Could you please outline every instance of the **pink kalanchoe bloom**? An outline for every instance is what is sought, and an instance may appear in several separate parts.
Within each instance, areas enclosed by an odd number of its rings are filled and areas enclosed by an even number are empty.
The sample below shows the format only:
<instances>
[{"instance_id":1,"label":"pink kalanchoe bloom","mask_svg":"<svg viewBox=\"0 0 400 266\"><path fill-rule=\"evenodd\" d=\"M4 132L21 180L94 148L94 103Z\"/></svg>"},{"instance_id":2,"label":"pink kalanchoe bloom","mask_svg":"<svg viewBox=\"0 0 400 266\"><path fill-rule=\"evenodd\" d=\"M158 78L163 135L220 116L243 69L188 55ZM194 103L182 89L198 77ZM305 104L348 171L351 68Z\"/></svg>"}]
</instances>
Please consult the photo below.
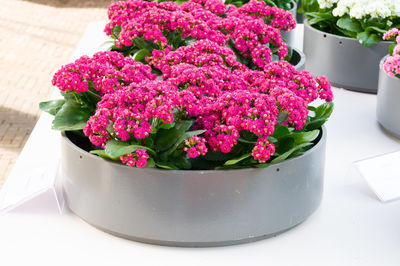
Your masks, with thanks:
<instances>
[{"instance_id":1,"label":"pink kalanchoe bloom","mask_svg":"<svg viewBox=\"0 0 400 266\"><path fill-rule=\"evenodd\" d=\"M189 157L191 158L195 158L201 155L205 155L208 151L208 150L206 146L206 139L201 137L195 136L194 136L190 138L186 140L185 139L185 144L184 151L186 151L187 152Z\"/></svg>"},{"instance_id":2,"label":"pink kalanchoe bloom","mask_svg":"<svg viewBox=\"0 0 400 266\"><path fill-rule=\"evenodd\" d=\"M135 83L111 94L104 95L102 99L99 103L95 114L90 118L84 131L85 135L91 140L97 140L93 145L100 146L104 146L106 141L112 136L124 141L132 139L140 140L147 138L152 130L151 121L155 119L159 119L165 123L171 123L174 121L173 112L179 102L178 93L177 88L160 81L144 81L140 83ZM105 142L98 142L97 137L104 141ZM112 130L108 128L112 121Z\"/></svg>"},{"instance_id":3,"label":"pink kalanchoe bloom","mask_svg":"<svg viewBox=\"0 0 400 266\"><path fill-rule=\"evenodd\" d=\"M58 87L61 91L78 93L87 91L92 85L94 90L98 91L100 95L110 93L134 82L138 82L144 80L154 80L157 76L151 73L151 67L135 61L131 58L125 57L120 53L116 52L97 52L93 57L83 56L73 63L63 66L60 70L56 72L51 83Z\"/></svg>"},{"instance_id":4,"label":"pink kalanchoe bloom","mask_svg":"<svg viewBox=\"0 0 400 266\"><path fill-rule=\"evenodd\" d=\"M124 155L123 154L120 158L121 162L125 164L130 167L134 167L135 166L140 168L145 167L147 163L147 158L148 160L149 156L146 151L147 150L137 150L133 153L131 153Z\"/></svg>"},{"instance_id":5,"label":"pink kalanchoe bloom","mask_svg":"<svg viewBox=\"0 0 400 266\"><path fill-rule=\"evenodd\" d=\"M267 162L274 153L275 151L275 146L269 142L267 137L262 137L258 139L258 140L252 151L252 155L254 159L258 161L259 163L263 163Z\"/></svg>"},{"instance_id":6,"label":"pink kalanchoe bloom","mask_svg":"<svg viewBox=\"0 0 400 266\"><path fill-rule=\"evenodd\" d=\"M384 34L383 37L384 40L389 40L395 38L400 32L400 30L396 28L393 28L391 29Z\"/></svg>"},{"instance_id":7,"label":"pink kalanchoe bloom","mask_svg":"<svg viewBox=\"0 0 400 266\"><path fill-rule=\"evenodd\" d=\"M395 39L396 43L396 45L393 50L393 54L387 58L384 64L384 69L387 74L391 76L400 78L400 30L395 28L394 28L385 33L383 39L388 40Z\"/></svg>"}]
</instances>

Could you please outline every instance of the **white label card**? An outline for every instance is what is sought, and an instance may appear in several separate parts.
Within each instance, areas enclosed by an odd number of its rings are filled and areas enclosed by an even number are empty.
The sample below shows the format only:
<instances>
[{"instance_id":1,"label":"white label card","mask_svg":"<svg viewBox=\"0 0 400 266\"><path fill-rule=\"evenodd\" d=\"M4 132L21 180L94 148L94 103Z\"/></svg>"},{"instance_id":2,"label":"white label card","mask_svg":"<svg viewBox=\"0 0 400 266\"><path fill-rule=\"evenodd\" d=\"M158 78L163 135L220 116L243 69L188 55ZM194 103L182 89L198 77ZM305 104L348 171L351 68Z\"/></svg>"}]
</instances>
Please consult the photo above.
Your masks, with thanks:
<instances>
[{"instance_id":1,"label":"white label card","mask_svg":"<svg viewBox=\"0 0 400 266\"><path fill-rule=\"evenodd\" d=\"M387 154L364 160L356 162L355 165L360 173L364 178L370 187L378 197L383 202L391 201L400 199L400 152L395 152L393 153Z\"/></svg>"}]
</instances>

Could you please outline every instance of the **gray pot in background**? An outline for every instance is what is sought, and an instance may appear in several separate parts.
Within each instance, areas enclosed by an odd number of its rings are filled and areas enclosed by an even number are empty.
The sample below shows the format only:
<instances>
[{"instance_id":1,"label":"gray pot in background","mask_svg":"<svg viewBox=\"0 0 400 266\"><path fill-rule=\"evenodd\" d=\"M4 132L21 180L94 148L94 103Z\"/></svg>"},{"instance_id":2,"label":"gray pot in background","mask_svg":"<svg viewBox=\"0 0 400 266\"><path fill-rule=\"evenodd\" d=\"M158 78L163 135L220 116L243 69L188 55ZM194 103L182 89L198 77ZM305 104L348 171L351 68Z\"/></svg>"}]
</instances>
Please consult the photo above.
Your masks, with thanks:
<instances>
[{"instance_id":1,"label":"gray pot in background","mask_svg":"<svg viewBox=\"0 0 400 266\"><path fill-rule=\"evenodd\" d=\"M390 42L382 42L370 47L365 47L360 44L358 40L331 34L320 31L310 26L306 20L304 23L304 43L303 50L307 57L306 68L314 75L322 75L326 76L332 85L355 91L369 93L376 93L378 85L379 65L381 58L387 54Z\"/></svg>"},{"instance_id":2,"label":"gray pot in background","mask_svg":"<svg viewBox=\"0 0 400 266\"><path fill-rule=\"evenodd\" d=\"M309 217L319 206L322 198L325 157L326 132L323 127L321 138L317 144L303 155L263 169L254 168L223 171L219 170L187 171L164 170L149 168L142 169L132 168L102 159L79 148L63 133L62 138L61 172L63 177L63 188L67 204L73 212L89 223L104 231L127 239L154 244L174 246L197 247L231 245L254 241L277 235L299 224Z\"/></svg>"},{"instance_id":3,"label":"gray pot in background","mask_svg":"<svg viewBox=\"0 0 400 266\"><path fill-rule=\"evenodd\" d=\"M379 82L378 92L377 99L377 120L389 133L398 138L400 138L400 79L396 77L389 76L384 70L383 65L388 56L387 56L382 59L380 63Z\"/></svg>"},{"instance_id":4,"label":"gray pot in background","mask_svg":"<svg viewBox=\"0 0 400 266\"><path fill-rule=\"evenodd\" d=\"M303 52L302 52L296 48L292 47L293 51L292 57L290 61L289 62L294 66L296 70L300 71L305 69L306 61L306 57Z\"/></svg>"},{"instance_id":5,"label":"gray pot in background","mask_svg":"<svg viewBox=\"0 0 400 266\"><path fill-rule=\"evenodd\" d=\"M293 46L295 35L295 34L292 29L292 31L288 32L282 31L281 32L282 37L285 39L287 44L291 46ZM292 9L288 10L292 15L295 20L296 20L297 10L297 2L294 0L291 1L291 2L293 6Z\"/></svg>"}]
</instances>

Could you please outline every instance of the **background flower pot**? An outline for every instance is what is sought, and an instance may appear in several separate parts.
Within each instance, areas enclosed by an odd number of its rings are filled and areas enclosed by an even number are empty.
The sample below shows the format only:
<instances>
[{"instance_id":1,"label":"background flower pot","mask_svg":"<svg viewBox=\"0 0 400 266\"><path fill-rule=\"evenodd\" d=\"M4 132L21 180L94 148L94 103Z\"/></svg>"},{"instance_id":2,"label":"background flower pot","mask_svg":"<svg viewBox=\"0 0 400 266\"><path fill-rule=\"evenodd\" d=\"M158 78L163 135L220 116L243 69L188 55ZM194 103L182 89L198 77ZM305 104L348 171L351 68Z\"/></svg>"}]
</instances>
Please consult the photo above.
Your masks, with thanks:
<instances>
[{"instance_id":1,"label":"background flower pot","mask_svg":"<svg viewBox=\"0 0 400 266\"><path fill-rule=\"evenodd\" d=\"M294 42L295 35L293 30L289 32L281 31L282 36L286 41L287 44L291 46L293 46ZM290 10L288 10L292 15L295 20L296 20L297 12L297 2L294 0L291 1L292 7Z\"/></svg>"},{"instance_id":2,"label":"background flower pot","mask_svg":"<svg viewBox=\"0 0 400 266\"><path fill-rule=\"evenodd\" d=\"M293 54L291 59L290 62L295 68L295 69L299 71L305 69L306 62L306 58L305 54L296 48L292 47L293 50Z\"/></svg>"},{"instance_id":3,"label":"background flower pot","mask_svg":"<svg viewBox=\"0 0 400 266\"><path fill-rule=\"evenodd\" d=\"M305 20L304 25L304 48L303 50L307 57L306 69L310 71L313 75L322 75L326 76L332 85L355 91L370 93L376 93L378 85L379 66L379 62L387 53L390 42L382 42L370 47L365 47L360 44L358 40L350 38L338 36L320 31L312 27Z\"/></svg>"},{"instance_id":4,"label":"background flower pot","mask_svg":"<svg viewBox=\"0 0 400 266\"><path fill-rule=\"evenodd\" d=\"M389 76L384 70L383 65L388 56L385 56L380 63L379 82L377 100L377 118L379 123L390 133L399 139L400 137L400 79L396 77Z\"/></svg>"},{"instance_id":5,"label":"background flower pot","mask_svg":"<svg viewBox=\"0 0 400 266\"><path fill-rule=\"evenodd\" d=\"M246 169L223 171L171 171L148 168L142 169L132 168L102 159L79 148L68 139L64 133L62 137L62 150L61 169L63 177L63 187L67 203L70 209L84 220L100 229L118 236L138 241L155 244L175 246L216 246L236 244L253 241L276 235L297 225L309 217L318 207L322 198L325 155L326 133L323 128L321 138L316 145L302 156L273 165L265 169Z\"/></svg>"}]
</instances>

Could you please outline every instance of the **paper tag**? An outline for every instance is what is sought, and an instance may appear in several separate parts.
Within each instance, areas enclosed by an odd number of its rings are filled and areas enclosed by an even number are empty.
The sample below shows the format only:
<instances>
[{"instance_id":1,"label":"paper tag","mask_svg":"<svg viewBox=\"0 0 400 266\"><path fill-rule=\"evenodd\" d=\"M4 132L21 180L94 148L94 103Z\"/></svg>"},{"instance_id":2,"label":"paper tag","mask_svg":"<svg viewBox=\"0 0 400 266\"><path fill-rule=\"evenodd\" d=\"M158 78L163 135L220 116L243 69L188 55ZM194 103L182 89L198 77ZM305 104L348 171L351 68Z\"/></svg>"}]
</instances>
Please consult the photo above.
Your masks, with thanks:
<instances>
[{"instance_id":1,"label":"paper tag","mask_svg":"<svg viewBox=\"0 0 400 266\"><path fill-rule=\"evenodd\" d=\"M395 152L356 162L355 165L360 173L364 178L370 187L378 197L383 202L391 201L400 199L400 152Z\"/></svg>"}]
</instances>

